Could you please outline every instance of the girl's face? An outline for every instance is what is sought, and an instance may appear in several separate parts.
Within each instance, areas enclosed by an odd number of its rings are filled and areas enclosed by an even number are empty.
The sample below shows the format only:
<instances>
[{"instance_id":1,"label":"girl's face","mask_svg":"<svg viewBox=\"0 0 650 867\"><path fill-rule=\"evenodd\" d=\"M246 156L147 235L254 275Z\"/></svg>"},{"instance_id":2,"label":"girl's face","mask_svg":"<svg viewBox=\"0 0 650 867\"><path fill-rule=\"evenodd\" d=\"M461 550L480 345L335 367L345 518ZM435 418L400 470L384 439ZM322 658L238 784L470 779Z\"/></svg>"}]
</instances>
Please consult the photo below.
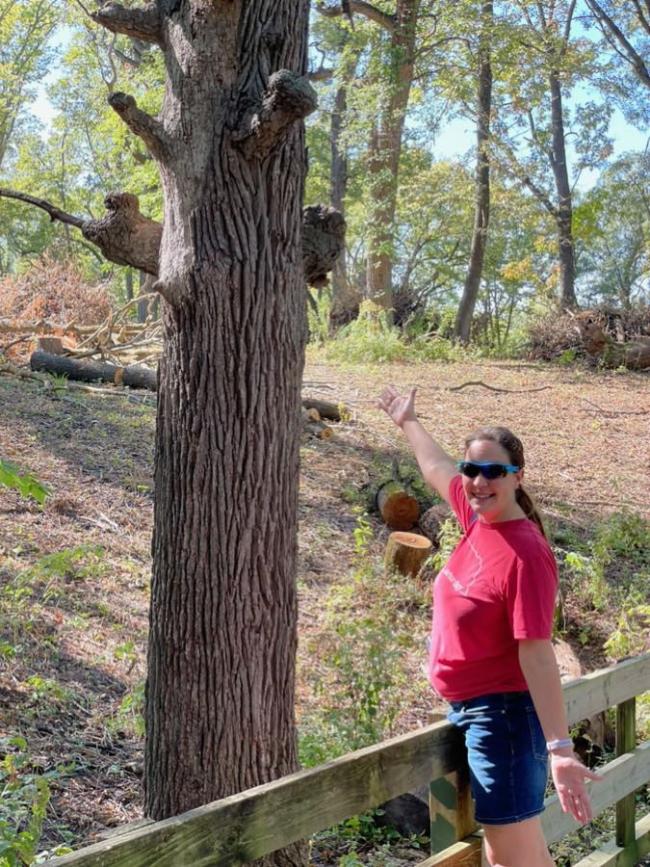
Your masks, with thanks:
<instances>
[{"instance_id":1,"label":"girl's face","mask_svg":"<svg viewBox=\"0 0 650 867\"><path fill-rule=\"evenodd\" d=\"M510 473L492 480L487 479L480 473L473 479L461 475L463 489L471 507L480 520L490 523L520 518L523 512L516 501L515 494L523 478L523 469L515 473ZM469 461L511 464L512 461L507 451L497 443L489 440L477 440L471 443L465 454L465 460Z\"/></svg>"}]
</instances>

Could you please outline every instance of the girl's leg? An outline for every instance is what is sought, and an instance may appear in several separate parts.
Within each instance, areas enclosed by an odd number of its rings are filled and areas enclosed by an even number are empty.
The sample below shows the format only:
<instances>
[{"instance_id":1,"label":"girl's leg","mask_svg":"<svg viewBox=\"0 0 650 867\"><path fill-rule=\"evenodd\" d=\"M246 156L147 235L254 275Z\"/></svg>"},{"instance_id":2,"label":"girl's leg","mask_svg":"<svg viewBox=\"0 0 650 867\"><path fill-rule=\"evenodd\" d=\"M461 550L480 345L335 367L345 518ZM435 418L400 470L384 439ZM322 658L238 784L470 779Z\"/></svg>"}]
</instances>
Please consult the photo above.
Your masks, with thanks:
<instances>
[{"instance_id":1,"label":"girl's leg","mask_svg":"<svg viewBox=\"0 0 650 867\"><path fill-rule=\"evenodd\" d=\"M540 815L515 823L503 825L484 825L485 854L487 858L487 864L491 867L553 867L554 863L550 855L542 832Z\"/></svg>"}]
</instances>

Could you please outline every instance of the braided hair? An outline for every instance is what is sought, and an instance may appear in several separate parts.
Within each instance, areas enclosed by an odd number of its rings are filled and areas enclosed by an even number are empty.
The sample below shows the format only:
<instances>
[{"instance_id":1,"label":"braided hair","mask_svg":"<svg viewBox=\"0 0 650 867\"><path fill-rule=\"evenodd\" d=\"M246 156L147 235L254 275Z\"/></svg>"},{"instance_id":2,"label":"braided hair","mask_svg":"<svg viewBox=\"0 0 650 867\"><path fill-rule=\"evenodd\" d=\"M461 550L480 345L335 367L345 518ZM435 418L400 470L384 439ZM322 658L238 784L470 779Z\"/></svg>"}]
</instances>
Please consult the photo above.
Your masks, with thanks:
<instances>
[{"instance_id":1,"label":"braided hair","mask_svg":"<svg viewBox=\"0 0 650 867\"><path fill-rule=\"evenodd\" d=\"M474 441L491 441L501 446L507 453L512 464L521 468L525 466L524 452L521 440L506 427L498 426L487 426L478 429L468 436L464 443L467 450ZM535 523L544 537L547 538L541 516L531 497L520 484L515 493L516 501L525 513L526 517Z\"/></svg>"}]
</instances>

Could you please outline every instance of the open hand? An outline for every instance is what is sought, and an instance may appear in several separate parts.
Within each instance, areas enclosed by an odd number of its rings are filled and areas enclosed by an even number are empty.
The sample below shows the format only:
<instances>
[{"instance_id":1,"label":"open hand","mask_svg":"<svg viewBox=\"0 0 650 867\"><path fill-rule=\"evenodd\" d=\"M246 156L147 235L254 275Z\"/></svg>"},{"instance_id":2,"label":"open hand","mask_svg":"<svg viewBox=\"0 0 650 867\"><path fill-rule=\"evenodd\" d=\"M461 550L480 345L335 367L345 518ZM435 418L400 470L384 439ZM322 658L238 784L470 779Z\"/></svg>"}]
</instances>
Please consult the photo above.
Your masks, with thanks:
<instances>
[{"instance_id":1,"label":"open hand","mask_svg":"<svg viewBox=\"0 0 650 867\"><path fill-rule=\"evenodd\" d=\"M396 390L394 386L388 386L382 393L378 401L378 407L385 411L398 427L402 427L405 422L411 420L416 420L416 416L414 406L416 388L412 388L408 395L402 395Z\"/></svg>"},{"instance_id":2,"label":"open hand","mask_svg":"<svg viewBox=\"0 0 650 867\"><path fill-rule=\"evenodd\" d=\"M590 797L585 784L586 780L600 781L602 777L587 768L573 755L551 754L551 772L556 791L563 811L572 815L574 819L582 824L590 821L592 817L592 811Z\"/></svg>"}]
</instances>

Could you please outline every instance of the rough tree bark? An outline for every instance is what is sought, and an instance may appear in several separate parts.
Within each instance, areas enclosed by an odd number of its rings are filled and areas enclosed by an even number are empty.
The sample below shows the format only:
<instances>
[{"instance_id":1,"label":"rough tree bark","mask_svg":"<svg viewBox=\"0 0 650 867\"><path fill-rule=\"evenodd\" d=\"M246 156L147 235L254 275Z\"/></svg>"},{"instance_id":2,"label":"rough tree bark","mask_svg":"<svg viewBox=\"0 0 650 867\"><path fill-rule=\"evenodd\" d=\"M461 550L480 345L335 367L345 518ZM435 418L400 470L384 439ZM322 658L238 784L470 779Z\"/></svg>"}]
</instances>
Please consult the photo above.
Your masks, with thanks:
<instances>
[{"instance_id":1,"label":"rough tree bark","mask_svg":"<svg viewBox=\"0 0 650 867\"><path fill-rule=\"evenodd\" d=\"M572 227L572 192L569 179L566 153L562 94L559 73L553 70L549 76L549 86L551 102L552 141L550 159L554 177L558 201L556 219L558 238L558 251L560 282L560 304L565 309L574 309L578 307L575 291L575 251Z\"/></svg>"},{"instance_id":2,"label":"rough tree bark","mask_svg":"<svg viewBox=\"0 0 650 867\"><path fill-rule=\"evenodd\" d=\"M344 215L344 200L347 187L348 171L347 149L342 142L342 135L347 104L347 81L337 88L334 107L331 118L331 156L330 201L332 207ZM346 265L345 248L341 252L334 265L331 281L332 293L332 302L329 319L330 330L334 332L358 316L360 298L357 287L349 282Z\"/></svg>"},{"instance_id":3,"label":"rough tree bark","mask_svg":"<svg viewBox=\"0 0 650 867\"><path fill-rule=\"evenodd\" d=\"M394 304L392 278L395 212L397 200L398 174L405 117L414 74L416 29L420 0L397 0L389 49L387 98L371 136L368 156L369 178L368 237L366 291L367 297L389 312Z\"/></svg>"},{"instance_id":4,"label":"rough tree bark","mask_svg":"<svg viewBox=\"0 0 650 867\"><path fill-rule=\"evenodd\" d=\"M475 214L469 265L455 323L454 337L462 343L468 343L470 339L471 325L481 280L488 233L490 209L490 159L489 148L492 95L491 42L491 29L493 17L493 0L486 0L482 3L478 59L477 120L477 161L475 187Z\"/></svg>"},{"instance_id":5,"label":"rough tree bark","mask_svg":"<svg viewBox=\"0 0 650 867\"><path fill-rule=\"evenodd\" d=\"M149 149L159 166L164 194L164 221L156 286L163 298L164 352L160 367L156 442L153 568L146 705L145 812L157 820L288 773L297 767L293 709L296 632L295 562L301 378L306 325L301 246L301 207L306 160L301 119L315 107L315 96L305 77L308 0L159 0L139 9L104 4L93 17L108 29L159 44L166 60L167 86L160 117L149 117L125 94L112 94L110 105ZM302 864L300 849L272 857L273 864ZM272 413L287 419L284 425L268 425Z\"/></svg>"}]
</instances>

